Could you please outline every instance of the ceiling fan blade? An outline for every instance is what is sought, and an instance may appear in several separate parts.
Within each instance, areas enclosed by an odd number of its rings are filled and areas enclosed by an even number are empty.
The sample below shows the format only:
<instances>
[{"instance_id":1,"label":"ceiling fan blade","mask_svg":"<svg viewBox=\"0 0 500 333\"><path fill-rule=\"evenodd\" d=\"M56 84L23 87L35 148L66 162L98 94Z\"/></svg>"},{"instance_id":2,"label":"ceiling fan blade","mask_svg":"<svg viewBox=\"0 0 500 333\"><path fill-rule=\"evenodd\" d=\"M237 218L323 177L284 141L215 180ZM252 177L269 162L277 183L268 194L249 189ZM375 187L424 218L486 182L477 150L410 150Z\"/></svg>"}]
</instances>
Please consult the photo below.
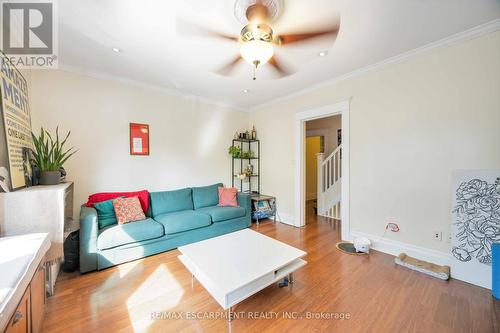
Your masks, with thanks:
<instances>
[{"instance_id":1,"label":"ceiling fan blade","mask_svg":"<svg viewBox=\"0 0 500 333\"><path fill-rule=\"evenodd\" d=\"M289 76L290 75L294 73L289 69L281 62L277 59L276 55L273 55L273 56L268 62L278 73L281 77Z\"/></svg>"},{"instance_id":2,"label":"ceiling fan blade","mask_svg":"<svg viewBox=\"0 0 500 333\"><path fill-rule=\"evenodd\" d=\"M279 45L286 45L301 42L320 37L331 35L336 37L339 31L340 25L335 26L327 29L317 31L302 33L288 34L278 35L277 41Z\"/></svg>"},{"instance_id":3,"label":"ceiling fan blade","mask_svg":"<svg viewBox=\"0 0 500 333\"><path fill-rule=\"evenodd\" d=\"M205 27L199 26L189 22L177 18L176 23L176 29L179 34L200 37L207 37L223 39L236 42L239 40L239 36L233 36L215 31L211 29Z\"/></svg>"},{"instance_id":4,"label":"ceiling fan blade","mask_svg":"<svg viewBox=\"0 0 500 333\"><path fill-rule=\"evenodd\" d=\"M233 71L236 66L242 59L241 55L237 55L234 59L229 62L215 71L217 73L221 75L227 76Z\"/></svg>"}]
</instances>

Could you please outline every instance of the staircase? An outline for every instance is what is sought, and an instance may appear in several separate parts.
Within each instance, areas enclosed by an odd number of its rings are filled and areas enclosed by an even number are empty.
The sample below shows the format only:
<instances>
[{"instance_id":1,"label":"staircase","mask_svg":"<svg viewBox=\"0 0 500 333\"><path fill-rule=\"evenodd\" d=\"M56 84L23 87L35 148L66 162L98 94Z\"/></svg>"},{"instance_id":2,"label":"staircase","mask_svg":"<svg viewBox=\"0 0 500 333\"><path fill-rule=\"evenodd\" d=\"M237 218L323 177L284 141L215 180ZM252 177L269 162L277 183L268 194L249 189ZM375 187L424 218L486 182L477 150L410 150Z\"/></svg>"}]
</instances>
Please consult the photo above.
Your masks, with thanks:
<instances>
[{"instance_id":1,"label":"staircase","mask_svg":"<svg viewBox=\"0 0 500 333\"><path fill-rule=\"evenodd\" d=\"M342 145L339 145L329 156L325 158L323 152L317 155L318 178L317 187L317 214L323 216L335 219L341 219L341 189L342 169L341 167Z\"/></svg>"}]
</instances>

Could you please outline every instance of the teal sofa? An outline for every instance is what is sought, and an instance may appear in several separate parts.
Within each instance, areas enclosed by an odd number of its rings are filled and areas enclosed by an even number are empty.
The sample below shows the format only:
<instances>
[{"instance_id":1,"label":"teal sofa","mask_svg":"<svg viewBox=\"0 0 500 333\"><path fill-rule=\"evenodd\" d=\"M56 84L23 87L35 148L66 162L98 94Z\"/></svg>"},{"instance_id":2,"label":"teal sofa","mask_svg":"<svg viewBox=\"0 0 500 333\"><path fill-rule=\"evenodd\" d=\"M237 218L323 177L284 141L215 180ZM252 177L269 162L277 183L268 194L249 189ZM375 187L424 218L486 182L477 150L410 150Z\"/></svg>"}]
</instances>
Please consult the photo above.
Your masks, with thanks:
<instances>
[{"instance_id":1,"label":"teal sofa","mask_svg":"<svg viewBox=\"0 0 500 333\"><path fill-rule=\"evenodd\" d=\"M120 225L116 224L99 229L98 217L96 209L91 207L82 207L80 214L80 271L83 273L107 268L122 263L167 251L183 245L246 228L251 225L251 202L249 194L238 193L238 207L218 207L218 188L223 184L215 184L211 186L188 188L173 191L153 192L149 194L150 207L145 220Z\"/></svg>"}]
</instances>

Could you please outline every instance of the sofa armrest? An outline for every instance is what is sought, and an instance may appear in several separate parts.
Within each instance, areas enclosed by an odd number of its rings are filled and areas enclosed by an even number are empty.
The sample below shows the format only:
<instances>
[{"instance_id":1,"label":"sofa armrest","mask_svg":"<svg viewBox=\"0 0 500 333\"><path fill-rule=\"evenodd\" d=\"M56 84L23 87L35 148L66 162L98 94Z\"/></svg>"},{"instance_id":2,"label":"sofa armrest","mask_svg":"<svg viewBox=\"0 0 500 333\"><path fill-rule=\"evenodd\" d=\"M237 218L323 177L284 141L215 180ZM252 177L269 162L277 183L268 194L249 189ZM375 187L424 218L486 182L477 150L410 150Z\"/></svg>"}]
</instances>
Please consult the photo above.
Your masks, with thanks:
<instances>
[{"instance_id":1,"label":"sofa armrest","mask_svg":"<svg viewBox=\"0 0 500 333\"><path fill-rule=\"evenodd\" d=\"M79 234L80 238L80 272L84 273L87 272L97 270L97 248L98 226L97 212L95 208L82 206L80 214L80 230Z\"/></svg>"},{"instance_id":2,"label":"sofa armrest","mask_svg":"<svg viewBox=\"0 0 500 333\"><path fill-rule=\"evenodd\" d=\"M246 209L246 214L245 216L248 220L248 226L252 225L251 224L252 205L251 202L251 195L248 193L237 192L237 197L238 205Z\"/></svg>"}]
</instances>

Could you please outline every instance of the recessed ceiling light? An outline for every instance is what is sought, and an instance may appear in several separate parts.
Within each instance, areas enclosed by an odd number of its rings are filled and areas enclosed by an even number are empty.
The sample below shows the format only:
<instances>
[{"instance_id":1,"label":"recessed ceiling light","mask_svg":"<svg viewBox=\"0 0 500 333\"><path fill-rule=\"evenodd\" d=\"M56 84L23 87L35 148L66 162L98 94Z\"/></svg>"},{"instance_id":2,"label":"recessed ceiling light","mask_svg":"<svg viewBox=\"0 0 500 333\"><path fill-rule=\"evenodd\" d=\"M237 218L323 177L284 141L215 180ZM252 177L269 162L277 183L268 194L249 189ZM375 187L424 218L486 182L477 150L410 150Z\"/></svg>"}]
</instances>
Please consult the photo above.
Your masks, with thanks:
<instances>
[{"instance_id":1,"label":"recessed ceiling light","mask_svg":"<svg viewBox=\"0 0 500 333\"><path fill-rule=\"evenodd\" d=\"M320 57L323 57L327 55L328 53L328 51L322 51L318 53L319 58Z\"/></svg>"},{"instance_id":2,"label":"recessed ceiling light","mask_svg":"<svg viewBox=\"0 0 500 333\"><path fill-rule=\"evenodd\" d=\"M112 50L117 53L120 53L122 50L120 48L114 47L113 46Z\"/></svg>"},{"instance_id":3,"label":"recessed ceiling light","mask_svg":"<svg viewBox=\"0 0 500 333\"><path fill-rule=\"evenodd\" d=\"M247 93L249 93L249 90L248 89L244 89L242 92L246 94Z\"/></svg>"}]
</instances>

